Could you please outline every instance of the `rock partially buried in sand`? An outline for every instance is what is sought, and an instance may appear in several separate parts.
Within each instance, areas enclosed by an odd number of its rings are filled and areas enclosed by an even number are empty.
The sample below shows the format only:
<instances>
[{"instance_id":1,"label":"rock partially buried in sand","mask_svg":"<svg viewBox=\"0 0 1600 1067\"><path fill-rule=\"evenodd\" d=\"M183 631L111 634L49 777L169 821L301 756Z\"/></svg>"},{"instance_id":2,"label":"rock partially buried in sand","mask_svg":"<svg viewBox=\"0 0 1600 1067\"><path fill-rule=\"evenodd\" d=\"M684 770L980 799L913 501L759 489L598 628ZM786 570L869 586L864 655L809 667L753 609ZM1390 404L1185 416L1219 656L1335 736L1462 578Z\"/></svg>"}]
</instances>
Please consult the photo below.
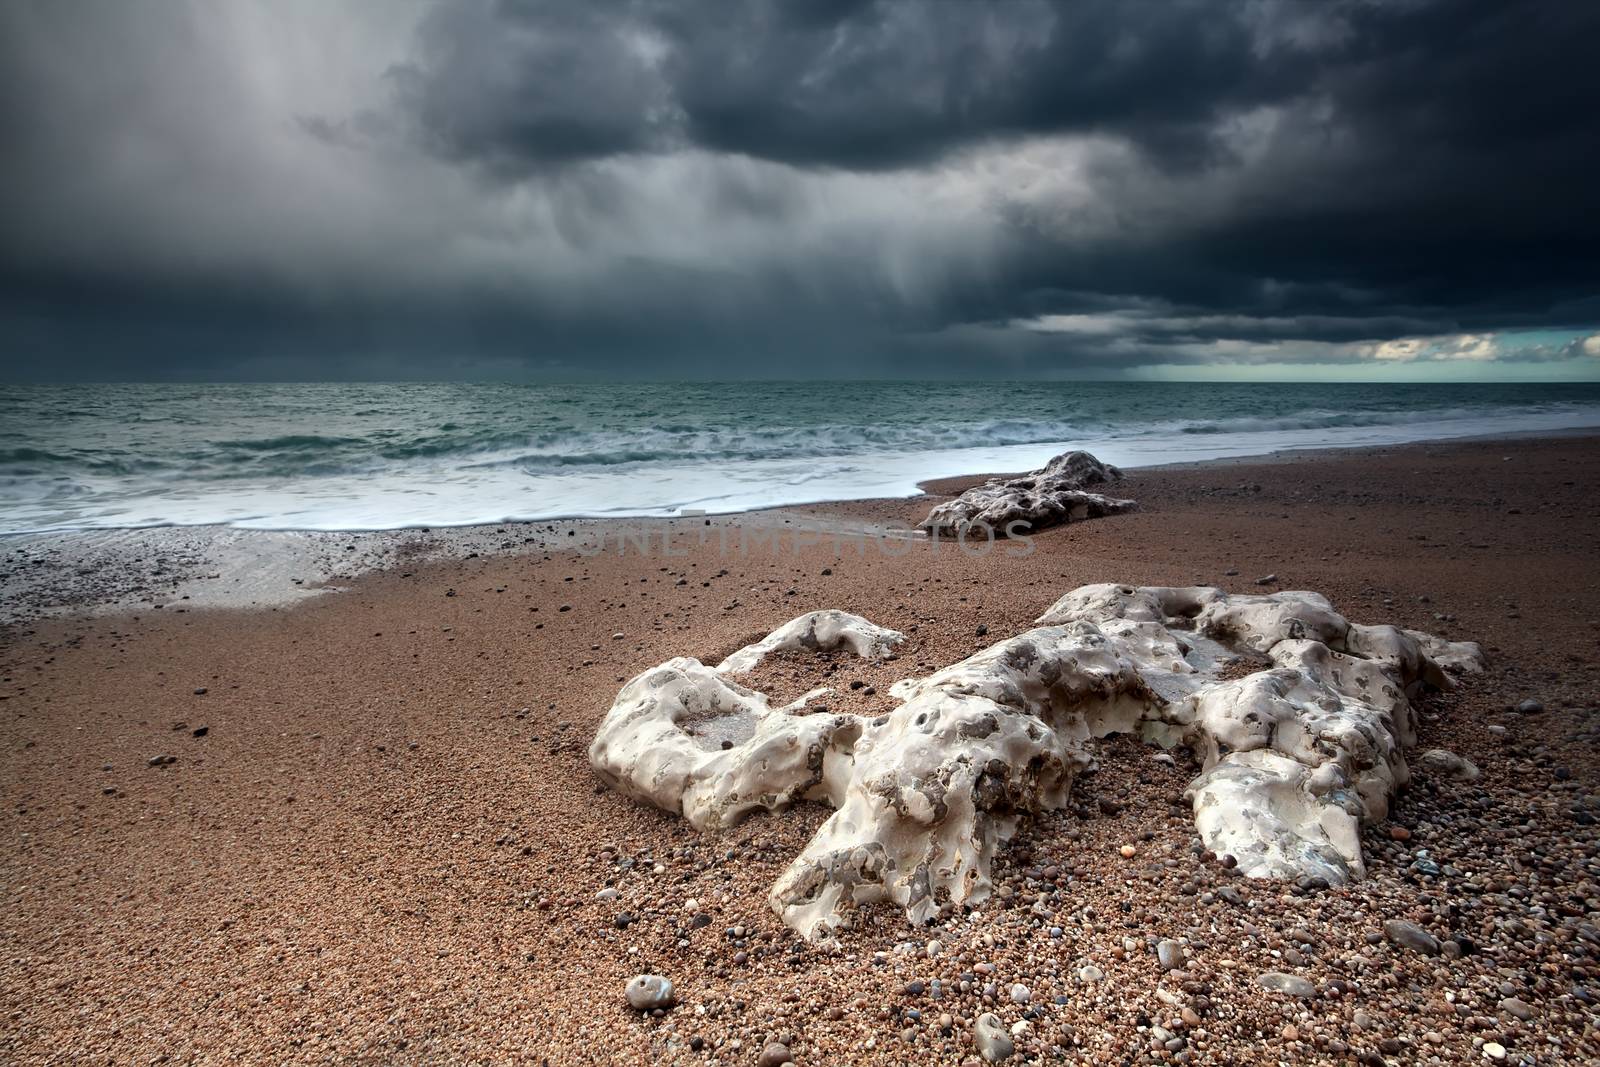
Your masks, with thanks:
<instances>
[{"instance_id":1,"label":"rock partially buried in sand","mask_svg":"<svg viewBox=\"0 0 1600 1067\"><path fill-rule=\"evenodd\" d=\"M1315 988L1310 981L1300 976L1279 972L1266 972L1257 976L1257 981L1260 986L1274 992L1278 992L1304 999L1312 998L1315 994Z\"/></svg>"},{"instance_id":2,"label":"rock partially buried in sand","mask_svg":"<svg viewBox=\"0 0 1600 1067\"><path fill-rule=\"evenodd\" d=\"M787 1046L778 1042L770 1042L763 1049L757 1060L757 1067L782 1067L793 1062L793 1057Z\"/></svg>"},{"instance_id":3,"label":"rock partially buried in sand","mask_svg":"<svg viewBox=\"0 0 1600 1067\"><path fill-rule=\"evenodd\" d=\"M1250 877L1344 881L1363 876L1360 827L1386 817L1390 797L1409 777L1402 750L1415 743L1411 700L1427 686L1449 686L1448 672L1478 669L1479 649L1392 627L1352 625L1314 592L1232 596L1217 589L1093 585L1069 593L1039 618L1039 626L928 676L900 681L890 692L903 703L879 719L801 711L807 697L779 709L728 675L753 670L773 648L851 649L864 656L885 655L902 637L857 616L827 611L800 617L712 669L689 657L675 659L633 678L621 691L589 750L596 772L619 791L679 813L701 830L729 827L755 809L780 810L799 799L822 800L837 809L773 886L768 902L790 927L815 941L847 921L848 905L890 900L920 925L950 906L979 903L989 896L991 857L1027 816L1064 807L1074 777L1091 763L1094 738L1128 732L1162 747L1190 744L1203 758L1203 770L1187 790L1205 846ZM1265 665L1241 678L1234 669L1241 661Z\"/></svg>"},{"instance_id":4,"label":"rock partially buried in sand","mask_svg":"<svg viewBox=\"0 0 1600 1067\"><path fill-rule=\"evenodd\" d=\"M987 529L994 537L1007 537L1075 521L1133 510L1135 502L1086 491L1089 486L1108 485L1121 480L1123 472L1083 451L1073 451L1054 457L1044 468L1014 479L993 479L933 508L920 527L935 533L959 533L970 528ZM1012 523L1022 524L1013 530Z\"/></svg>"},{"instance_id":5,"label":"rock partially buried in sand","mask_svg":"<svg viewBox=\"0 0 1600 1067\"><path fill-rule=\"evenodd\" d=\"M999 1063L1009 1059L1014 1053L1015 1049L1013 1041L1007 1032L1001 1019L993 1013L985 1013L977 1018L974 1025L974 1043L981 1057L988 1063Z\"/></svg>"},{"instance_id":6,"label":"rock partially buried in sand","mask_svg":"<svg viewBox=\"0 0 1600 1067\"><path fill-rule=\"evenodd\" d=\"M636 1010L643 1012L669 1007L673 1000L673 983L663 976L651 974L640 974L631 979L626 986L624 992L629 1005Z\"/></svg>"},{"instance_id":7,"label":"rock partially buried in sand","mask_svg":"<svg viewBox=\"0 0 1600 1067\"><path fill-rule=\"evenodd\" d=\"M1450 751L1436 748L1423 752L1416 760L1419 769L1434 777L1467 782L1476 781L1480 776L1479 768L1472 762Z\"/></svg>"},{"instance_id":8,"label":"rock partially buried in sand","mask_svg":"<svg viewBox=\"0 0 1600 1067\"><path fill-rule=\"evenodd\" d=\"M899 632L877 626L858 616L834 609L807 613L788 622L758 642L737 651L722 661L715 669L724 674L739 674L752 672L769 654L780 651L802 650L816 652L845 648L863 658L878 659L888 654L905 639Z\"/></svg>"},{"instance_id":9,"label":"rock partially buried in sand","mask_svg":"<svg viewBox=\"0 0 1600 1067\"><path fill-rule=\"evenodd\" d=\"M1426 955L1438 955L1441 950L1440 942L1426 931L1414 924L1403 920L1390 920L1384 924L1383 930L1386 938L1396 944Z\"/></svg>"},{"instance_id":10,"label":"rock partially buried in sand","mask_svg":"<svg viewBox=\"0 0 1600 1067\"><path fill-rule=\"evenodd\" d=\"M771 709L765 695L741 686L728 675L752 671L770 651L793 648L824 652L845 646L863 655L882 655L903 640L903 635L844 612L824 611L797 617L758 643L739 650L712 670L693 658L677 657L630 680L619 694L590 748L591 763L608 784L625 794L682 815L699 830L728 828L756 809L781 810L800 798L825 800L839 807L849 775L853 744L867 724L857 716L838 714L797 715L809 694L789 706Z\"/></svg>"}]
</instances>

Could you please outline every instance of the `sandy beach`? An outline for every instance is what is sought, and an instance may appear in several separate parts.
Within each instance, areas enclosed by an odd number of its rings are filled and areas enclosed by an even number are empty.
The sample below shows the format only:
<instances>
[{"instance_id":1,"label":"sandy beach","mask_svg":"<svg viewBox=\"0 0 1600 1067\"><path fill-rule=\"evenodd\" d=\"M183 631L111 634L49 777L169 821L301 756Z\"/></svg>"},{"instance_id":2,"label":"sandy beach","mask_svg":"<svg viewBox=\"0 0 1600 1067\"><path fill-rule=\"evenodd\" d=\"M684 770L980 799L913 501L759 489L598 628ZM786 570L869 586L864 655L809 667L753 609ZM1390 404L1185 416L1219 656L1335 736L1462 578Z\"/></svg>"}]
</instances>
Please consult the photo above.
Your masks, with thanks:
<instances>
[{"instance_id":1,"label":"sandy beach","mask_svg":"<svg viewBox=\"0 0 1600 1067\"><path fill-rule=\"evenodd\" d=\"M1133 471L1124 487L1139 511L1058 528L980 555L893 535L975 478L931 484L930 496L701 519L534 524L318 537L297 557L203 544L188 564L173 545L194 532L100 535L97 571L67 541L13 540L6 557L0 733L4 803L0 1058L12 1063L453 1062L754 1064L777 1041L799 1065L964 1063L974 1058L973 1018L991 1010L1013 1026L1020 1058L1047 1063L1591 1063L1600 1058L1600 806L1594 792L1600 767L1600 437L1569 437L1420 445ZM1247 880L1200 855L1183 791L1198 765L1182 750L1169 767L1130 739L1107 740L1072 809L1044 817L998 853L993 900L926 930L894 908L867 907L834 952L804 944L766 906L767 889L828 812L808 803L712 837L600 786L586 748L623 682L673 655L713 661L807 610L840 607L908 634L897 661L774 665L770 682L843 688L853 710L891 709L890 682L941 667L1026 627L1062 593L1091 582L1320 591L1346 616L1482 643L1488 669L1423 706L1421 746L1451 748L1484 770L1478 783L1419 778L1364 840L1369 878L1329 890ZM642 970L672 978L678 1006L655 1017L628 1008L622 985ZM1395 943L1382 929L1392 919L1418 924L1443 946L1436 956ZM1303 995L1262 989L1263 971L1304 978ZM1183 966L1163 970L1154 946L1181 943Z\"/></svg>"}]
</instances>

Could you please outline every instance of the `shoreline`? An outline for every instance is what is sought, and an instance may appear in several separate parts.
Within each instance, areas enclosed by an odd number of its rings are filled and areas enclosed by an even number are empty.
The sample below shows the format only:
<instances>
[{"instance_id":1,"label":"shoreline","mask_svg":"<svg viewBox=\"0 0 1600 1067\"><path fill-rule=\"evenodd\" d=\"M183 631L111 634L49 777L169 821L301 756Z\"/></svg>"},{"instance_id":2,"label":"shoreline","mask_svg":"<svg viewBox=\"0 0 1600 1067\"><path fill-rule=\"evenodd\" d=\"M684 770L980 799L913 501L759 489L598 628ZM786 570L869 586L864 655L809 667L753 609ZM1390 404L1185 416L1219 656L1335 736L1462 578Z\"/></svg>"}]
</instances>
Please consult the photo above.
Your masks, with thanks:
<instances>
[{"instance_id":1,"label":"shoreline","mask_svg":"<svg viewBox=\"0 0 1600 1067\"><path fill-rule=\"evenodd\" d=\"M711 452L638 453L640 461L590 463L592 440L573 442L575 465L470 449L421 467L327 467L308 478L289 460L238 481L214 457L194 471L199 482L169 481L184 467L173 456L148 460L163 476L127 475L85 486L70 477L45 478L46 469L18 468L0 508L11 513L10 536L62 533L76 529L245 528L273 532L306 531L349 533L615 518L615 501L626 501L633 517L669 518L699 506L723 516L780 507L807 507L842 500L898 499L916 496L922 483L984 472L1036 469L1061 452L1082 449L1128 471L1335 448L1384 448L1424 442L1600 433L1600 403L1576 404L1560 410L1492 409L1479 420L1466 420L1464 409L1446 409L1414 422L1397 413L1374 421L1374 411L1350 413L1347 423L1329 422L1331 411L1310 411L1310 423L1268 414L1207 423L1203 415L1131 426L1123 436L1062 424L1019 433L994 427L994 440L970 433L955 440L857 441L847 448L828 438L820 449L735 451L722 467ZM255 455L325 438L288 436L235 442ZM54 462L70 463L69 454L43 453ZM1152 414L1158 419L1178 413L1164 408Z\"/></svg>"},{"instance_id":2,"label":"shoreline","mask_svg":"<svg viewBox=\"0 0 1600 1067\"><path fill-rule=\"evenodd\" d=\"M449 526L423 526L373 530L279 530L223 525L120 527L10 534L0 537L0 557L7 565L0 579L0 626L81 614L114 614L149 608L277 610L346 589L349 583L378 571L493 555L561 551L569 534L620 529L658 530L664 538L700 524L721 529L750 525L752 516L783 524L838 525L842 516L865 533L874 527L863 515L930 506L993 478L1015 477L1024 472L982 472L923 480L916 495L817 501L709 515L554 518ZM1600 440L1600 429L1575 429L1387 444L1283 449L1255 456L1225 457L1131 468L1123 485L1135 494L1140 477L1256 466L1314 463L1350 458L1511 442Z\"/></svg>"},{"instance_id":3,"label":"shoreline","mask_svg":"<svg viewBox=\"0 0 1600 1067\"><path fill-rule=\"evenodd\" d=\"M1600 447L1591 439L1529 441L1507 463L1502 442L1411 448L1298 462L1140 472L1129 488L1142 510L1042 531L1028 556L834 551L826 540L733 554L681 527L683 555L506 549L376 569L287 611L187 607L44 619L7 628L0 646L1 869L8 892L0 966L1 1056L17 1064L145 1060L155 1048L177 1061L639 1062L748 1067L768 1041L784 1041L801 1064L967 1064L977 1016L997 1013L1024 1055L1045 1062L1118 1062L1176 1048L1198 1062L1484 1062L1488 1042L1543 1064L1591 1063L1599 1052L1600 885L1600 672L1592 653L1600 622ZM1388 817L1362 833L1367 879L1330 890L1247 880L1196 852L1194 814L1180 798L1200 768L1195 753L1107 738L1064 809L1034 818L994 860L995 897L919 929L894 908L864 907L834 953L801 943L767 906L766 893L827 814L810 802L709 835L602 785L586 749L624 681L677 655L713 662L805 611L838 607L908 635L896 661L865 667L846 659L774 661L762 678L775 694L834 687L841 707L879 715L897 678L926 675L1024 629L1062 593L1092 582L1321 591L1351 621L1393 624L1484 646L1487 669L1419 705L1420 748L1447 747L1483 769L1470 784L1419 771ZM814 509L839 526L907 524L930 503L919 497ZM632 1012L620 992L642 970L671 977L679 1004L659 1018ZM1384 935L1399 920L1455 947L1427 956ZM1158 945L1181 944L1183 970L1163 970ZM1266 973L1291 975L1301 996L1262 987Z\"/></svg>"}]
</instances>

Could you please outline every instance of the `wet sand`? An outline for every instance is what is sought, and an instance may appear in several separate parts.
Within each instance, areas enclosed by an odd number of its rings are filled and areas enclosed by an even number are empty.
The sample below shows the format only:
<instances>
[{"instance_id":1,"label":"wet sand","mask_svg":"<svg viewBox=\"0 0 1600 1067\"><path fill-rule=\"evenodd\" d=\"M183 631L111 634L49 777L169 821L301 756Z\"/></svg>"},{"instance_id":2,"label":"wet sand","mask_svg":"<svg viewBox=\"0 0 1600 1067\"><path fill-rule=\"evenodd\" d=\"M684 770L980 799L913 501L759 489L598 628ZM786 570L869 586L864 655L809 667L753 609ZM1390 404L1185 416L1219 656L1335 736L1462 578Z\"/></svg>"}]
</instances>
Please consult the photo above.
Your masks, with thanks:
<instances>
[{"instance_id":1,"label":"wet sand","mask_svg":"<svg viewBox=\"0 0 1600 1067\"><path fill-rule=\"evenodd\" d=\"M854 502L726 519L479 527L469 549L406 550L368 535L328 535L327 553L371 554L333 593L246 611L204 606L154 584L115 613L24 619L4 630L0 713L5 809L0 1054L8 1062L426 1062L755 1063L767 1041L784 1040L798 1064L963 1062L973 1056L971 1021L984 1010L1023 1024L1018 1056L1048 1062L1487 1062L1584 1063L1600 1057L1596 746L1600 741L1600 438L1577 437L1424 446L1134 472L1125 487L1141 511L1062 528L978 556L935 545L792 536L808 515L839 529L915 523L935 499ZM867 908L837 954L799 944L766 907L765 891L827 812L806 804L713 839L598 787L584 750L623 680L675 654L713 660L808 609L842 607L909 634L900 673L926 673L1022 629L1064 591L1100 581L1319 590L1353 621L1394 623L1484 644L1489 670L1424 707L1421 744L1455 749L1485 770L1475 785L1420 780L1366 837L1370 879L1326 893L1242 880L1194 855L1190 813L1174 800L1196 769L1185 753L1169 768L1129 741L1110 741L1077 809L1048 816L1001 854L994 902L936 929L914 930L893 910ZM680 1005L658 1019L634 1014L620 997L627 977L649 969L673 978ZM1416 921L1463 954L1426 956L1389 943L1378 932L1388 919ZM1254 979L1265 970L1302 975L1316 991L1306 999L1267 992ZM1163 974L1151 947L1162 937L1186 941L1184 969ZM650 552L617 551L621 529L649 530ZM32 578L37 610L65 587ZM56 574L73 563L61 552L31 568ZM859 677L884 695L888 676L877 666ZM301 576L275 573L263 598ZM825 685L856 677L843 663Z\"/></svg>"}]
</instances>

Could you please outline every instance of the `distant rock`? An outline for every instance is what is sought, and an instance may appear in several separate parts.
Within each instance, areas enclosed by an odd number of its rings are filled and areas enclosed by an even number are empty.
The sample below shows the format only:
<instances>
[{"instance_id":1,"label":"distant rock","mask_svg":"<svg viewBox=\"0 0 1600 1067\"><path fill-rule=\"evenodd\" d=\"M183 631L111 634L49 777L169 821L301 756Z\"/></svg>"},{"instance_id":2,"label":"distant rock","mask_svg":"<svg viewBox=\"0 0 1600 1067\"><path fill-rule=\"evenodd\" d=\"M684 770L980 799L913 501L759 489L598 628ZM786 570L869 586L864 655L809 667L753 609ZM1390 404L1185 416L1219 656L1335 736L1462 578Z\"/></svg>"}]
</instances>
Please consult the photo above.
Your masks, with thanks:
<instances>
[{"instance_id":1,"label":"distant rock","mask_svg":"<svg viewBox=\"0 0 1600 1067\"><path fill-rule=\"evenodd\" d=\"M1012 537L1011 524L1019 524L1016 533L1022 535L1053 526L1133 510L1137 503L1086 491L1088 487L1115 483L1123 479L1122 471L1083 451L1075 451L1056 456L1042 469L1014 479L993 479L933 508L920 527L936 534L960 535L970 529L978 530L969 537Z\"/></svg>"}]
</instances>

